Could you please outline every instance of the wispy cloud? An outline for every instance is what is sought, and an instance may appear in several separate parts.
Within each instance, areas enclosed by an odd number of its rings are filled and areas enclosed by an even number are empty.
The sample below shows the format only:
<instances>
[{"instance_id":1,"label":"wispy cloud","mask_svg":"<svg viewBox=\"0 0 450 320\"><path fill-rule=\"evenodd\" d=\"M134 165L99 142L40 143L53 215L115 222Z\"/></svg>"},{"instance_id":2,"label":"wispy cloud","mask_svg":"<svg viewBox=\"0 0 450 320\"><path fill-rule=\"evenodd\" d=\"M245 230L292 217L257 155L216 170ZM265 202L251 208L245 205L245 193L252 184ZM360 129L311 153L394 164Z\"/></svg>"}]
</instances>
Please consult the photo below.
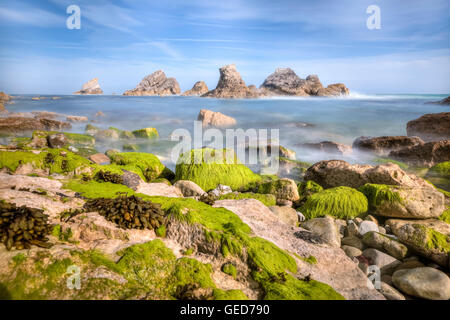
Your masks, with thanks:
<instances>
[{"instance_id":1,"label":"wispy cloud","mask_svg":"<svg viewBox=\"0 0 450 320\"><path fill-rule=\"evenodd\" d=\"M45 27L64 26L65 20L66 19L63 15L59 15L51 12L34 7L28 6L23 6L19 9L3 7L0 8L0 24L12 24L29 26L40 27Z\"/></svg>"}]
</instances>

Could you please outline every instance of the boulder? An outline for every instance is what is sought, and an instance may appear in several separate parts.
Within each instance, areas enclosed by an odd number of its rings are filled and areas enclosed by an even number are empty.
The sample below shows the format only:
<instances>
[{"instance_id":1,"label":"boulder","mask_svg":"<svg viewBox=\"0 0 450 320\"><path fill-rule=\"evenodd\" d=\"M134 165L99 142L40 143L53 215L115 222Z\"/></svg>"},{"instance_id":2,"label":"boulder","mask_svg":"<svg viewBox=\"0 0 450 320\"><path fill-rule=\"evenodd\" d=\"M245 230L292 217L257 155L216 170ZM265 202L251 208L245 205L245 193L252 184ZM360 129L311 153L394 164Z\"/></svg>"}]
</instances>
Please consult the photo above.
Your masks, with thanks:
<instances>
[{"instance_id":1,"label":"boulder","mask_svg":"<svg viewBox=\"0 0 450 320\"><path fill-rule=\"evenodd\" d=\"M293 180L287 178L283 178L278 180L269 182L263 183L258 187L258 193L269 194L273 194L278 199L283 199L292 201L296 201L300 199L297 186Z\"/></svg>"},{"instance_id":2,"label":"boulder","mask_svg":"<svg viewBox=\"0 0 450 320\"><path fill-rule=\"evenodd\" d=\"M358 230L359 235L364 236L366 233L371 232L377 232L379 231L378 226L377 224L371 221L364 221L360 223Z\"/></svg>"},{"instance_id":3,"label":"boulder","mask_svg":"<svg viewBox=\"0 0 450 320\"><path fill-rule=\"evenodd\" d=\"M432 260L441 266L445 267L449 267L450 239L449 233L443 233L432 227L432 224L423 221L421 222L412 221L405 220L398 222L398 220L388 220L386 224L390 225L393 232L400 242L406 245L419 254L427 258ZM447 231L450 227L447 223L446 227ZM441 221L442 223L446 224L446 223Z\"/></svg>"},{"instance_id":4,"label":"boulder","mask_svg":"<svg viewBox=\"0 0 450 320\"><path fill-rule=\"evenodd\" d=\"M167 78L165 74L162 70L158 70L142 79L142 81L137 85L135 89L130 90L126 91L123 95L130 96L160 96L175 95L180 94L180 88L178 83L175 78Z\"/></svg>"},{"instance_id":5,"label":"boulder","mask_svg":"<svg viewBox=\"0 0 450 320\"><path fill-rule=\"evenodd\" d=\"M81 90L74 93L75 94L80 95L99 94L103 94L103 92L98 82L98 78L94 78L84 84L83 85Z\"/></svg>"},{"instance_id":6,"label":"boulder","mask_svg":"<svg viewBox=\"0 0 450 320\"><path fill-rule=\"evenodd\" d=\"M393 257L376 249L368 248L363 251L362 255L369 260L369 265L375 265L380 268L381 274L392 274L396 267L398 267L402 262Z\"/></svg>"},{"instance_id":7,"label":"boulder","mask_svg":"<svg viewBox=\"0 0 450 320\"><path fill-rule=\"evenodd\" d=\"M347 256L351 258L360 256L362 253L362 251L361 250L351 246L343 245L342 244L342 249L346 254Z\"/></svg>"},{"instance_id":8,"label":"boulder","mask_svg":"<svg viewBox=\"0 0 450 320\"><path fill-rule=\"evenodd\" d=\"M407 147L419 145L424 143L424 141L418 137L398 136L391 136L369 137L362 136L353 141L353 149L357 149L364 152L369 152L380 156L384 156L389 154L389 152L398 150Z\"/></svg>"},{"instance_id":9,"label":"boulder","mask_svg":"<svg viewBox=\"0 0 450 320\"><path fill-rule=\"evenodd\" d=\"M89 161L90 159L93 163L100 164L109 164L110 162L110 158L106 155L102 153L96 153L98 154L94 154L90 156L89 157Z\"/></svg>"},{"instance_id":10,"label":"boulder","mask_svg":"<svg viewBox=\"0 0 450 320\"><path fill-rule=\"evenodd\" d=\"M390 255L400 260L404 258L408 252L408 248L400 242L393 239L380 233L374 231L370 231L363 236L362 241L369 247L384 251Z\"/></svg>"},{"instance_id":11,"label":"boulder","mask_svg":"<svg viewBox=\"0 0 450 320\"><path fill-rule=\"evenodd\" d=\"M353 147L342 144L331 141L321 141L323 142L315 143L307 143L297 144L296 146L306 149L310 151L318 152L322 152L343 155L352 153L352 148Z\"/></svg>"},{"instance_id":12,"label":"boulder","mask_svg":"<svg viewBox=\"0 0 450 320\"><path fill-rule=\"evenodd\" d=\"M200 96L208 92L209 90L205 82L201 81L199 81L195 83L192 89L186 91L181 95L184 96Z\"/></svg>"},{"instance_id":13,"label":"boulder","mask_svg":"<svg viewBox=\"0 0 450 320\"><path fill-rule=\"evenodd\" d=\"M355 236L347 236L341 239L341 244L343 245L350 246L356 248L360 250L364 250L366 248L364 244L359 237Z\"/></svg>"},{"instance_id":14,"label":"boulder","mask_svg":"<svg viewBox=\"0 0 450 320\"><path fill-rule=\"evenodd\" d=\"M49 119L39 118L41 119L22 117L5 117L0 119L0 132L14 134L20 132L24 132L37 130L41 130L50 131L54 130L58 131L71 128L70 123Z\"/></svg>"},{"instance_id":15,"label":"boulder","mask_svg":"<svg viewBox=\"0 0 450 320\"><path fill-rule=\"evenodd\" d=\"M348 95L350 92L348 88L342 83L337 83L335 84L331 84L324 88L319 89L316 95L319 96L341 96Z\"/></svg>"},{"instance_id":16,"label":"boulder","mask_svg":"<svg viewBox=\"0 0 450 320\"><path fill-rule=\"evenodd\" d=\"M425 187L394 186L371 184L367 184L360 188L360 191L365 194L369 201L371 211L379 216L405 218L414 218L418 219L433 218L439 217L445 209L445 198L443 194L432 187Z\"/></svg>"},{"instance_id":17,"label":"boulder","mask_svg":"<svg viewBox=\"0 0 450 320\"><path fill-rule=\"evenodd\" d=\"M304 176L304 180L311 180L326 188L331 188L339 186L348 186L354 188L359 188L367 183L414 187L421 188L430 188L435 189L431 185L424 180L412 174L409 174L404 171L396 164L388 163L375 166L354 164L353 165L341 160L331 160L327 161L321 161L309 167Z\"/></svg>"},{"instance_id":18,"label":"boulder","mask_svg":"<svg viewBox=\"0 0 450 320\"><path fill-rule=\"evenodd\" d=\"M233 118L225 115L219 112L215 112L210 110L205 109L201 109L198 116L197 120L202 122L202 126L205 127L211 126L212 127L217 127L221 128L230 127L236 125L236 120Z\"/></svg>"},{"instance_id":19,"label":"boulder","mask_svg":"<svg viewBox=\"0 0 450 320\"><path fill-rule=\"evenodd\" d=\"M409 165L421 167L431 167L441 162L450 161L450 140L439 140L441 141L430 142L413 146L390 152L389 157L405 162Z\"/></svg>"},{"instance_id":20,"label":"boulder","mask_svg":"<svg viewBox=\"0 0 450 320\"><path fill-rule=\"evenodd\" d=\"M332 246L337 247L341 247L341 240L339 231L335 223L333 218L327 216L323 218L316 218L308 220L300 225L302 227L320 236L324 241Z\"/></svg>"},{"instance_id":21,"label":"boulder","mask_svg":"<svg viewBox=\"0 0 450 320\"><path fill-rule=\"evenodd\" d=\"M184 197L201 196L205 194L205 191L199 186L195 183L191 181L185 180L178 180L173 186L179 188L182 193Z\"/></svg>"},{"instance_id":22,"label":"boulder","mask_svg":"<svg viewBox=\"0 0 450 320\"><path fill-rule=\"evenodd\" d=\"M231 64L220 68L220 77L217 85L215 89L206 93L201 97L226 98L257 98L255 92L248 88L245 83L242 79L234 64Z\"/></svg>"},{"instance_id":23,"label":"boulder","mask_svg":"<svg viewBox=\"0 0 450 320\"><path fill-rule=\"evenodd\" d=\"M450 140L450 112L441 112L443 113L426 114L414 120L408 122L406 130L408 136L417 136L428 142L442 140Z\"/></svg>"},{"instance_id":24,"label":"boulder","mask_svg":"<svg viewBox=\"0 0 450 320\"><path fill-rule=\"evenodd\" d=\"M220 196L228 194L232 192L232 191L231 187L225 185L219 184L218 184L216 188L210 191L209 193L216 197L220 197Z\"/></svg>"},{"instance_id":25,"label":"boulder","mask_svg":"<svg viewBox=\"0 0 450 320\"><path fill-rule=\"evenodd\" d=\"M450 300L450 279L446 274L436 269L428 267L424 267L422 268L416 268L396 271L392 276L392 280L395 286L403 292L409 295L430 300Z\"/></svg>"},{"instance_id":26,"label":"boulder","mask_svg":"<svg viewBox=\"0 0 450 320\"><path fill-rule=\"evenodd\" d=\"M299 222L299 218L296 210L291 207L285 206L272 206L268 208L278 217L280 221L286 224L293 226L297 226L298 222Z\"/></svg>"}]
</instances>

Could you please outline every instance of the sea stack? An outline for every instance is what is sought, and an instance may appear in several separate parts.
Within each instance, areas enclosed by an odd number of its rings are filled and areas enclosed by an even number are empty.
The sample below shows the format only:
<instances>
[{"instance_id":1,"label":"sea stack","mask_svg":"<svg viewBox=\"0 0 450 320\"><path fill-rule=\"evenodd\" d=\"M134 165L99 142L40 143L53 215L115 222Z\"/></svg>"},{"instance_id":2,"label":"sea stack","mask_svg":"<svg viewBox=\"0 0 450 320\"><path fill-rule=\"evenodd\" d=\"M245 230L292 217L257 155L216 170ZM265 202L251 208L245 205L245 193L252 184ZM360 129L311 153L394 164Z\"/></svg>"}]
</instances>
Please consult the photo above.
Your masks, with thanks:
<instances>
[{"instance_id":1,"label":"sea stack","mask_svg":"<svg viewBox=\"0 0 450 320\"><path fill-rule=\"evenodd\" d=\"M99 94L103 94L103 92L98 82L98 78L93 78L95 79L90 80L84 84L83 85L81 90L74 93L75 94L82 95Z\"/></svg>"},{"instance_id":2,"label":"sea stack","mask_svg":"<svg viewBox=\"0 0 450 320\"><path fill-rule=\"evenodd\" d=\"M277 68L275 72L268 76L260 87L260 95L265 96L337 96L349 94L349 90L345 85L340 83L336 84L332 84L325 88L324 88L317 75L310 75L303 79L298 76L291 68Z\"/></svg>"},{"instance_id":3,"label":"sea stack","mask_svg":"<svg viewBox=\"0 0 450 320\"><path fill-rule=\"evenodd\" d=\"M178 83L175 78L167 78L165 74L162 70L158 70L142 79L142 80L135 88L131 90L127 90L123 95L130 96L159 96L176 95L180 94L180 88Z\"/></svg>"},{"instance_id":4,"label":"sea stack","mask_svg":"<svg viewBox=\"0 0 450 320\"><path fill-rule=\"evenodd\" d=\"M184 96L200 96L208 92L209 90L205 82L201 81L199 81L195 83L192 89L186 91L181 95Z\"/></svg>"},{"instance_id":5,"label":"sea stack","mask_svg":"<svg viewBox=\"0 0 450 320\"><path fill-rule=\"evenodd\" d=\"M12 98L7 94L3 92L0 92L0 113L7 113L7 111L5 107L3 106L8 103L9 103Z\"/></svg>"},{"instance_id":6,"label":"sea stack","mask_svg":"<svg viewBox=\"0 0 450 320\"><path fill-rule=\"evenodd\" d=\"M244 82L241 77L234 64L231 64L220 68L220 76L219 81L215 89L206 93L201 97L226 98L256 98L257 96L254 90L249 89Z\"/></svg>"}]
</instances>

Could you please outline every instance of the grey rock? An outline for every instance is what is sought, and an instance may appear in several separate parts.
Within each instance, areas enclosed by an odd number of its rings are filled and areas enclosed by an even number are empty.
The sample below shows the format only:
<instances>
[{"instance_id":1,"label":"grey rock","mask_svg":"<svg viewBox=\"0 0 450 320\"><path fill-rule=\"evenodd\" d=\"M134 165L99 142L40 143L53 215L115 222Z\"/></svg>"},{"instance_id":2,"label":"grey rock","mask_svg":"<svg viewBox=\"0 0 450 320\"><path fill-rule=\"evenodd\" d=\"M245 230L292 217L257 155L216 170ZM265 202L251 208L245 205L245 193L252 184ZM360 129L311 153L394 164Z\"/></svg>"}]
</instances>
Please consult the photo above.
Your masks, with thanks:
<instances>
[{"instance_id":1,"label":"grey rock","mask_svg":"<svg viewBox=\"0 0 450 320\"><path fill-rule=\"evenodd\" d=\"M341 244L354 247L360 250L364 250L366 248L364 244L361 240L361 239L355 236L348 236L341 239Z\"/></svg>"},{"instance_id":2,"label":"grey rock","mask_svg":"<svg viewBox=\"0 0 450 320\"><path fill-rule=\"evenodd\" d=\"M48 145L52 148L61 148L67 145L68 144L68 140L66 136L65 135L61 133L56 133L58 134L52 134L48 136L47 135L47 139Z\"/></svg>"},{"instance_id":3,"label":"grey rock","mask_svg":"<svg viewBox=\"0 0 450 320\"><path fill-rule=\"evenodd\" d=\"M392 274L396 267L398 267L401 263L400 261L393 257L376 249L368 248L363 251L363 256L367 258L371 265L375 265L380 268L382 274Z\"/></svg>"},{"instance_id":4,"label":"grey rock","mask_svg":"<svg viewBox=\"0 0 450 320\"><path fill-rule=\"evenodd\" d=\"M339 232L333 218L328 216L323 218L317 218L311 219L301 224L301 226L306 229L320 236L324 241L332 246L336 247L340 247L341 243L341 240Z\"/></svg>"},{"instance_id":5,"label":"grey rock","mask_svg":"<svg viewBox=\"0 0 450 320\"><path fill-rule=\"evenodd\" d=\"M381 287L379 291L389 300L405 300L405 297L397 290L388 284L383 282L381 282Z\"/></svg>"},{"instance_id":6,"label":"grey rock","mask_svg":"<svg viewBox=\"0 0 450 320\"><path fill-rule=\"evenodd\" d=\"M377 232L379 231L378 226L377 224L371 221L362 221L359 226L358 230L360 235L363 236L367 233L373 231Z\"/></svg>"},{"instance_id":7,"label":"grey rock","mask_svg":"<svg viewBox=\"0 0 450 320\"><path fill-rule=\"evenodd\" d=\"M206 193L205 192L202 188L195 183L191 181L185 180L178 180L173 186L179 188L183 195L183 196L188 197L197 196L201 196Z\"/></svg>"},{"instance_id":8,"label":"grey rock","mask_svg":"<svg viewBox=\"0 0 450 320\"><path fill-rule=\"evenodd\" d=\"M359 256L362 254L362 251L356 248L351 246L343 245L342 248L343 251L351 258Z\"/></svg>"},{"instance_id":9,"label":"grey rock","mask_svg":"<svg viewBox=\"0 0 450 320\"><path fill-rule=\"evenodd\" d=\"M405 245L382 234L374 231L370 231L363 236L362 241L369 247L385 251L390 255L400 260L404 258L408 254L408 249Z\"/></svg>"},{"instance_id":10,"label":"grey rock","mask_svg":"<svg viewBox=\"0 0 450 320\"><path fill-rule=\"evenodd\" d=\"M296 210L290 207L286 206L272 206L268 208L279 218L279 220L282 222L292 226L297 226L299 220L298 219L298 215Z\"/></svg>"}]
</instances>

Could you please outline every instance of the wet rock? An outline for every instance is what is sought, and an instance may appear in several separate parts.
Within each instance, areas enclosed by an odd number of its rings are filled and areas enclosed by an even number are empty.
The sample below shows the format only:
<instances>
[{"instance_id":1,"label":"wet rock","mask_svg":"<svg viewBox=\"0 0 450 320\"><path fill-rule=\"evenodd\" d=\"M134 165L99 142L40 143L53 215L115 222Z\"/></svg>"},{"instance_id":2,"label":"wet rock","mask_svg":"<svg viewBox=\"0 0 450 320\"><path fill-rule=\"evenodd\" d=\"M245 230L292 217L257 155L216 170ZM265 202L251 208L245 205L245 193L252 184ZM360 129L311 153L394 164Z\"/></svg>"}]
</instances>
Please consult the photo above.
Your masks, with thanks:
<instances>
[{"instance_id":1,"label":"wet rock","mask_svg":"<svg viewBox=\"0 0 450 320\"><path fill-rule=\"evenodd\" d=\"M373 153L380 156L384 156L389 154L389 152L398 150L407 147L419 145L424 143L424 141L418 137L398 136L391 136L369 137L365 137L363 136L356 139L353 143L353 149L357 149L361 151Z\"/></svg>"},{"instance_id":2,"label":"wet rock","mask_svg":"<svg viewBox=\"0 0 450 320\"><path fill-rule=\"evenodd\" d=\"M386 236L374 231L370 231L363 236L362 241L369 247L381 250L386 252L390 255L400 260L406 256L408 252L408 248L401 243Z\"/></svg>"},{"instance_id":3,"label":"wet rock","mask_svg":"<svg viewBox=\"0 0 450 320\"><path fill-rule=\"evenodd\" d=\"M87 122L88 120L89 119L85 116L67 116L66 119L66 121L71 122Z\"/></svg>"},{"instance_id":4,"label":"wet rock","mask_svg":"<svg viewBox=\"0 0 450 320\"><path fill-rule=\"evenodd\" d=\"M13 134L21 132L25 132L29 131L40 130L50 131L54 130L58 131L71 128L71 125L68 123L50 119L39 118L41 119L22 117L5 117L0 119L0 132Z\"/></svg>"},{"instance_id":5,"label":"wet rock","mask_svg":"<svg viewBox=\"0 0 450 320\"><path fill-rule=\"evenodd\" d=\"M209 126L223 128L232 126L236 125L236 120L233 118L225 115L219 112L215 112L210 110L205 109L201 109L199 113L197 120L202 122L202 126L207 127Z\"/></svg>"},{"instance_id":6,"label":"wet rock","mask_svg":"<svg viewBox=\"0 0 450 320\"><path fill-rule=\"evenodd\" d=\"M147 76L139 83L135 89L130 90L126 91L123 95L134 96L153 96L155 95L160 96L175 95L180 94L180 88L178 83L175 78L167 78L165 74L162 70L159 70Z\"/></svg>"},{"instance_id":7,"label":"wet rock","mask_svg":"<svg viewBox=\"0 0 450 320\"><path fill-rule=\"evenodd\" d=\"M256 98L255 92L248 88L245 83L242 79L234 64L231 64L220 68L220 78L217 85L215 89L206 93L202 97L229 98Z\"/></svg>"},{"instance_id":8,"label":"wet rock","mask_svg":"<svg viewBox=\"0 0 450 320\"><path fill-rule=\"evenodd\" d=\"M417 136L421 138L426 142L442 140L450 140L450 112L442 112L444 113L426 114L414 120L408 122L406 130L408 136Z\"/></svg>"},{"instance_id":9,"label":"wet rock","mask_svg":"<svg viewBox=\"0 0 450 320\"><path fill-rule=\"evenodd\" d=\"M195 83L192 89L186 91L181 95L184 96L200 96L208 92L209 90L205 82L201 81L199 81Z\"/></svg>"},{"instance_id":10,"label":"wet rock","mask_svg":"<svg viewBox=\"0 0 450 320\"><path fill-rule=\"evenodd\" d=\"M74 93L75 94L85 95L94 94L103 94L103 92L98 82L98 78L95 78L90 80L84 84L83 85L81 90Z\"/></svg>"},{"instance_id":11,"label":"wet rock","mask_svg":"<svg viewBox=\"0 0 450 320\"><path fill-rule=\"evenodd\" d=\"M284 199L292 201L296 201L300 199L297 186L293 180L284 178L278 180L274 181L267 182L260 185L258 189L258 193L271 194L275 195L276 199Z\"/></svg>"},{"instance_id":12,"label":"wet rock","mask_svg":"<svg viewBox=\"0 0 450 320\"><path fill-rule=\"evenodd\" d=\"M319 89L317 93L317 96L341 96L348 95L350 92L348 88L342 83L337 83L335 84L331 84L324 88Z\"/></svg>"},{"instance_id":13,"label":"wet rock","mask_svg":"<svg viewBox=\"0 0 450 320\"><path fill-rule=\"evenodd\" d=\"M297 226L299 220L298 219L298 215L296 210L290 207L286 206L272 206L268 208L280 219L278 220L282 221L282 222L292 226Z\"/></svg>"},{"instance_id":14,"label":"wet rock","mask_svg":"<svg viewBox=\"0 0 450 320\"><path fill-rule=\"evenodd\" d=\"M431 167L441 162L450 161L450 140L440 140L442 141L431 142L401 149L396 151L392 151L389 155L389 157L399 160L413 166L424 167Z\"/></svg>"},{"instance_id":15,"label":"wet rock","mask_svg":"<svg viewBox=\"0 0 450 320\"><path fill-rule=\"evenodd\" d=\"M310 151L319 152L330 153L335 154L344 155L352 153L352 148L353 147L342 144L331 141L321 141L323 142L315 143L307 143L297 144L297 146L305 149Z\"/></svg>"},{"instance_id":16,"label":"wet rock","mask_svg":"<svg viewBox=\"0 0 450 320\"><path fill-rule=\"evenodd\" d=\"M173 186L179 188L184 197L190 197L201 196L206 193L203 189L193 182L192 181L184 180L178 180Z\"/></svg>"},{"instance_id":17,"label":"wet rock","mask_svg":"<svg viewBox=\"0 0 450 320\"><path fill-rule=\"evenodd\" d=\"M392 280L395 286L408 295L431 300L450 300L450 279L446 274L433 268L425 267L423 268L416 268L396 271L392 276Z\"/></svg>"}]
</instances>

